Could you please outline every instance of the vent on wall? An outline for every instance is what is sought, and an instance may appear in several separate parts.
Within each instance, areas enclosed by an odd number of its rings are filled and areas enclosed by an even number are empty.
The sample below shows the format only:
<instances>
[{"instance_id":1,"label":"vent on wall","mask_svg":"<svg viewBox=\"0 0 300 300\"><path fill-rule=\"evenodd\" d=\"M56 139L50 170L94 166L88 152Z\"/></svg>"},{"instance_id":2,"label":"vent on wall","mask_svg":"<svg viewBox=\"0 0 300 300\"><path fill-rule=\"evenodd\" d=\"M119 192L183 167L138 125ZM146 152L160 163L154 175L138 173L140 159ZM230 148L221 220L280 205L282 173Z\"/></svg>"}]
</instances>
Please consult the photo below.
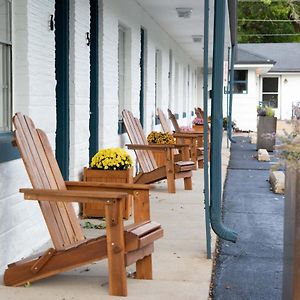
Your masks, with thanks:
<instances>
[{"instance_id":1,"label":"vent on wall","mask_svg":"<svg viewBox=\"0 0 300 300\"><path fill-rule=\"evenodd\" d=\"M203 38L203 36L201 35L192 35L193 42L196 43L201 43Z\"/></svg>"},{"instance_id":2,"label":"vent on wall","mask_svg":"<svg viewBox=\"0 0 300 300\"><path fill-rule=\"evenodd\" d=\"M190 18L192 13L192 8L176 8L177 14L179 18Z\"/></svg>"}]
</instances>

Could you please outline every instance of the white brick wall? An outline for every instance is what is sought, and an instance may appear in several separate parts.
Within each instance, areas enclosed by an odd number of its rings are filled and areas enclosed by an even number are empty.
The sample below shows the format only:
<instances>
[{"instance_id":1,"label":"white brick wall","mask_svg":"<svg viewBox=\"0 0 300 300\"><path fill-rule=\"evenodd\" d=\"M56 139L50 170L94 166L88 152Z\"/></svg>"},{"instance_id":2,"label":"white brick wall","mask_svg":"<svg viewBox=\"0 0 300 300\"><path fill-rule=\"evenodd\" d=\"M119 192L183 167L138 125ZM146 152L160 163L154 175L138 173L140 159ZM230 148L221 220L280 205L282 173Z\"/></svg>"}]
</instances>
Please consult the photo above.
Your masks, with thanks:
<instances>
[{"instance_id":1,"label":"white brick wall","mask_svg":"<svg viewBox=\"0 0 300 300\"><path fill-rule=\"evenodd\" d=\"M70 1L70 132L70 179L75 181L79 179L83 169L89 162L89 111L90 89L90 48L86 44L86 32L90 32L90 10L89 1L83 0L76 0L74 1Z\"/></svg>"},{"instance_id":2,"label":"white brick wall","mask_svg":"<svg viewBox=\"0 0 300 300\"><path fill-rule=\"evenodd\" d=\"M55 104L54 42L54 33L49 31L48 24L49 17L54 11L54 0L30 0L26 1L13 1L13 95L14 111L20 111L30 115L36 124L50 135L52 145L54 145L54 136L56 123ZM7 264L28 255L38 248L48 240L48 233L37 203L33 201L24 201L18 191L20 187L31 187L21 159L0 164L0 220L0 272L2 272Z\"/></svg>"},{"instance_id":3,"label":"white brick wall","mask_svg":"<svg viewBox=\"0 0 300 300\"><path fill-rule=\"evenodd\" d=\"M166 110L168 106L169 96L168 80L169 64L169 50L172 49L173 55L173 96L175 89L175 59L178 64L179 71L178 98L178 103L179 111L176 111L181 117L184 110L183 97L183 69L189 64L191 67L191 75L194 70L196 63L191 60L166 32L133 0L122 1L118 0L103 0L103 23L99 26L102 27L103 42L102 40L103 54L100 65L102 65L101 76L104 76L101 94L100 119L101 124L100 133L100 146L105 147L116 146L125 141L119 137L117 132L118 79L117 73L118 67L117 61L118 47L118 22L130 29L131 37L131 66L130 73L131 80L129 89L131 97L127 99L127 108L132 110L135 116L139 116L139 106L140 72L139 66L140 58L140 30L141 26L146 30L146 36L145 99L145 105L144 109L145 117L145 133L151 131L154 127L155 105L155 90L154 86L155 78L155 53L156 49L161 50L162 56L162 90L160 102L163 109ZM191 105L196 104L196 93L189 92ZM174 96L171 108L175 108ZM195 96L192 102L192 95Z\"/></svg>"},{"instance_id":4,"label":"white brick wall","mask_svg":"<svg viewBox=\"0 0 300 300\"><path fill-rule=\"evenodd\" d=\"M175 111L181 115L185 108L182 102L183 94L183 71L189 64L192 73L196 64L183 51L165 31L133 0L103 0L103 17L99 19L100 39L100 84L99 115L100 123L99 134L101 147L108 147L122 145L127 141L127 135L119 136L117 132L118 110L118 24L120 23L129 29L130 52L126 58L130 65L126 89L127 98L126 107L139 117L140 70L140 27L146 28L145 68L145 129L147 133L154 128L155 102L155 51L160 48L162 60L161 65L162 71L161 78L162 86L160 103L165 112L169 101L169 49L173 51L173 77L172 92L174 97L175 85L174 79L175 59L178 64L179 72L178 97L180 111ZM36 124L47 132L54 150L56 125L55 68L55 41L54 32L49 30L48 24L50 15L54 13L55 0L15 0L13 4L13 79L14 111L20 111L30 115ZM17 160L0 164L0 216L2 221L0 225L0 273L8 263L24 257L47 241L49 237L37 203L24 201L18 191L20 187L30 186L22 161ZM78 179L83 167L88 164L89 132L89 75L89 48L86 44L86 32L89 32L90 17L89 0L72 0L70 10L70 175L70 179ZM195 103L191 90L185 95L190 94L189 104ZM175 109L173 96L171 108ZM102 9L100 4L99 11L101 17Z\"/></svg>"}]
</instances>

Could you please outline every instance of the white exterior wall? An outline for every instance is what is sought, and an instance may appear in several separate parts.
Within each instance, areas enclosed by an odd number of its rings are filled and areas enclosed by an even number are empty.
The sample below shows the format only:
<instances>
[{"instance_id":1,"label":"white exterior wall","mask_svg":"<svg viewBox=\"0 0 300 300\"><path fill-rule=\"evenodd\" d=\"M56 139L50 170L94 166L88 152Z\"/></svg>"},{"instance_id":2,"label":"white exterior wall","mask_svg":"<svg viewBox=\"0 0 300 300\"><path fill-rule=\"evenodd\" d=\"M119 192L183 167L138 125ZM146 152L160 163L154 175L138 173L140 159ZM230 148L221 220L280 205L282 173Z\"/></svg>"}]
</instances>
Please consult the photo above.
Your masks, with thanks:
<instances>
[{"instance_id":1,"label":"white exterior wall","mask_svg":"<svg viewBox=\"0 0 300 300\"><path fill-rule=\"evenodd\" d=\"M54 32L49 31L48 24L49 17L54 11L54 0L30 0L26 1L13 1L13 97L14 111L20 111L32 117L37 126L43 129L48 134L51 143L54 147L56 121L55 102L55 55ZM18 191L20 187L31 187L22 160L15 160L10 162L0 164L0 217L1 221L0 226L0 273L4 270L7 264L28 255L47 241L49 236L37 202L24 201L22 196Z\"/></svg>"},{"instance_id":2,"label":"white exterior wall","mask_svg":"<svg viewBox=\"0 0 300 300\"><path fill-rule=\"evenodd\" d=\"M149 133L154 127L155 105L155 49L161 50L161 93L160 106L166 112L169 100L169 50L172 49L173 57L172 92L174 97L175 85L175 60L179 65L178 103L175 107L175 100L172 96L171 109L181 117L186 108L184 101L190 102L190 112L196 103L196 92L192 86L192 75L195 71L196 65L165 31L133 0L103 0L103 12L100 6L100 47L99 51L100 61L100 101L99 105L100 121L99 135L100 139L100 147L109 147L123 145L127 135L117 135L118 113L118 22L127 27L130 35L130 54L127 58L130 68L126 90L127 99L126 107L139 117L140 67L140 26L146 30L145 69L145 132ZM49 28L50 15L54 14L55 0L15 0L13 4L13 95L14 112L19 111L30 116L38 127L47 133L54 151L56 125L55 34ZM37 202L24 201L18 192L19 188L31 186L21 159L0 164L0 216L3 221L0 225L0 274L7 264L27 256L48 241L49 236ZM86 32L89 32L90 19L89 0L75 0L70 2L70 171L70 179L78 179L82 170L88 163L89 131L89 53L90 49L86 44ZM183 100L184 88L184 70L190 66L189 87L186 91L187 100ZM184 124L188 118L178 120Z\"/></svg>"},{"instance_id":3,"label":"white exterior wall","mask_svg":"<svg viewBox=\"0 0 300 300\"><path fill-rule=\"evenodd\" d=\"M248 69L248 94L233 94L232 115L232 120L235 122L238 129L245 131L251 130L252 131L256 131L257 115L256 108L259 102L260 97L259 96L259 78L256 74L254 69ZM226 115L226 95L224 95L224 115Z\"/></svg>"},{"instance_id":4,"label":"white exterior wall","mask_svg":"<svg viewBox=\"0 0 300 300\"><path fill-rule=\"evenodd\" d=\"M169 98L168 76L169 68L169 50L172 49L173 59L172 89L175 94L175 60L178 64L179 76L177 105L175 105L175 96L170 106L174 113L178 113L181 118L184 110L183 98L183 77L184 67L190 64L191 74L195 71L196 63L190 59L174 41L135 1L129 0L125 1L115 0L103 0L103 35L102 40L103 54L100 65L103 67L100 70L103 81L103 87L101 92L100 119L100 147L109 147L123 144L125 139L127 139L126 134L121 138L117 133L118 117L118 51L118 25L119 23L128 29L130 37L130 44L131 53L130 57L131 65L127 90L126 108L132 111L135 116L139 117L140 68L140 31L141 25L146 31L145 87L144 108L145 132L148 133L155 128L154 124L155 110L155 53L157 48L161 51L162 61L162 74L161 79L162 83L161 98L158 102L165 113L167 109ZM189 92L191 98L197 94ZM195 103L196 99L192 99L191 104ZM190 78L190 89L192 89L191 84L191 75ZM160 125L155 127L160 130Z\"/></svg>"},{"instance_id":5,"label":"white exterior wall","mask_svg":"<svg viewBox=\"0 0 300 300\"><path fill-rule=\"evenodd\" d=\"M280 98L281 102L280 103L281 109L280 118L284 120L286 119L287 120L291 119L292 113L292 107L293 103L295 104L300 101L300 74L293 74L285 73L280 76Z\"/></svg>"},{"instance_id":6,"label":"white exterior wall","mask_svg":"<svg viewBox=\"0 0 300 300\"><path fill-rule=\"evenodd\" d=\"M74 1L70 1L70 77L69 81L70 95L70 167L70 180L76 180L80 179L84 166L88 165L89 161L89 117L90 95L90 48L86 43L86 32L90 32L90 8L89 1L83 0L76 0Z\"/></svg>"}]
</instances>

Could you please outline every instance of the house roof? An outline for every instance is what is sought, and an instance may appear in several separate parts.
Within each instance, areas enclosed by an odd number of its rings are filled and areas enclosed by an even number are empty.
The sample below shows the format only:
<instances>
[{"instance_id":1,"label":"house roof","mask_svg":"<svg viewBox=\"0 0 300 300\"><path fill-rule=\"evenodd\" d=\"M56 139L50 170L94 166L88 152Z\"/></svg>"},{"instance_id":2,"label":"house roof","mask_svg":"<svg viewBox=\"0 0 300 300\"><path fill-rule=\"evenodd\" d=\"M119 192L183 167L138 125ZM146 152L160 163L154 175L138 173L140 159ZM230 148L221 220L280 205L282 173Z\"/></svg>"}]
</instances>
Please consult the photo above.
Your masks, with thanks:
<instances>
[{"instance_id":1,"label":"house roof","mask_svg":"<svg viewBox=\"0 0 300 300\"><path fill-rule=\"evenodd\" d=\"M275 62L266 57L249 51L244 49L241 49L240 45L238 45L238 48L236 60L236 64L274 64Z\"/></svg>"},{"instance_id":2,"label":"house roof","mask_svg":"<svg viewBox=\"0 0 300 300\"><path fill-rule=\"evenodd\" d=\"M270 43L252 44L239 44L238 47L236 63L241 64L256 64L260 63L264 64L268 63L268 64L272 63L275 65L271 68L270 72L300 72L300 61L299 57L300 49L300 43Z\"/></svg>"}]
</instances>

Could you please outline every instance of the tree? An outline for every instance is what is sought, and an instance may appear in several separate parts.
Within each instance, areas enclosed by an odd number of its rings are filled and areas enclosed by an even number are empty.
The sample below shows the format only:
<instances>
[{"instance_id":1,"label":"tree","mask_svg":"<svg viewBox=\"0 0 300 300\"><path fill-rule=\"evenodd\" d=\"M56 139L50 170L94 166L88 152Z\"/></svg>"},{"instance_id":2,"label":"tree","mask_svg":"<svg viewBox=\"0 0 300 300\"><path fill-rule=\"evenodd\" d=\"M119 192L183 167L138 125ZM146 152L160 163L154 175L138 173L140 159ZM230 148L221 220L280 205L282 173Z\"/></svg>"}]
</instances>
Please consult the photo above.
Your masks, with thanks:
<instances>
[{"instance_id":1,"label":"tree","mask_svg":"<svg viewBox=\"0 0 300 300\"><path fill-rule=\"evenodd\" d=\"M259 1L238 1L238 43L259 43L300 42L300 22L299 18L300 10L300 5L299 1L292 0L280 1L263 0Z\"/></svg>"}]
</instances>

